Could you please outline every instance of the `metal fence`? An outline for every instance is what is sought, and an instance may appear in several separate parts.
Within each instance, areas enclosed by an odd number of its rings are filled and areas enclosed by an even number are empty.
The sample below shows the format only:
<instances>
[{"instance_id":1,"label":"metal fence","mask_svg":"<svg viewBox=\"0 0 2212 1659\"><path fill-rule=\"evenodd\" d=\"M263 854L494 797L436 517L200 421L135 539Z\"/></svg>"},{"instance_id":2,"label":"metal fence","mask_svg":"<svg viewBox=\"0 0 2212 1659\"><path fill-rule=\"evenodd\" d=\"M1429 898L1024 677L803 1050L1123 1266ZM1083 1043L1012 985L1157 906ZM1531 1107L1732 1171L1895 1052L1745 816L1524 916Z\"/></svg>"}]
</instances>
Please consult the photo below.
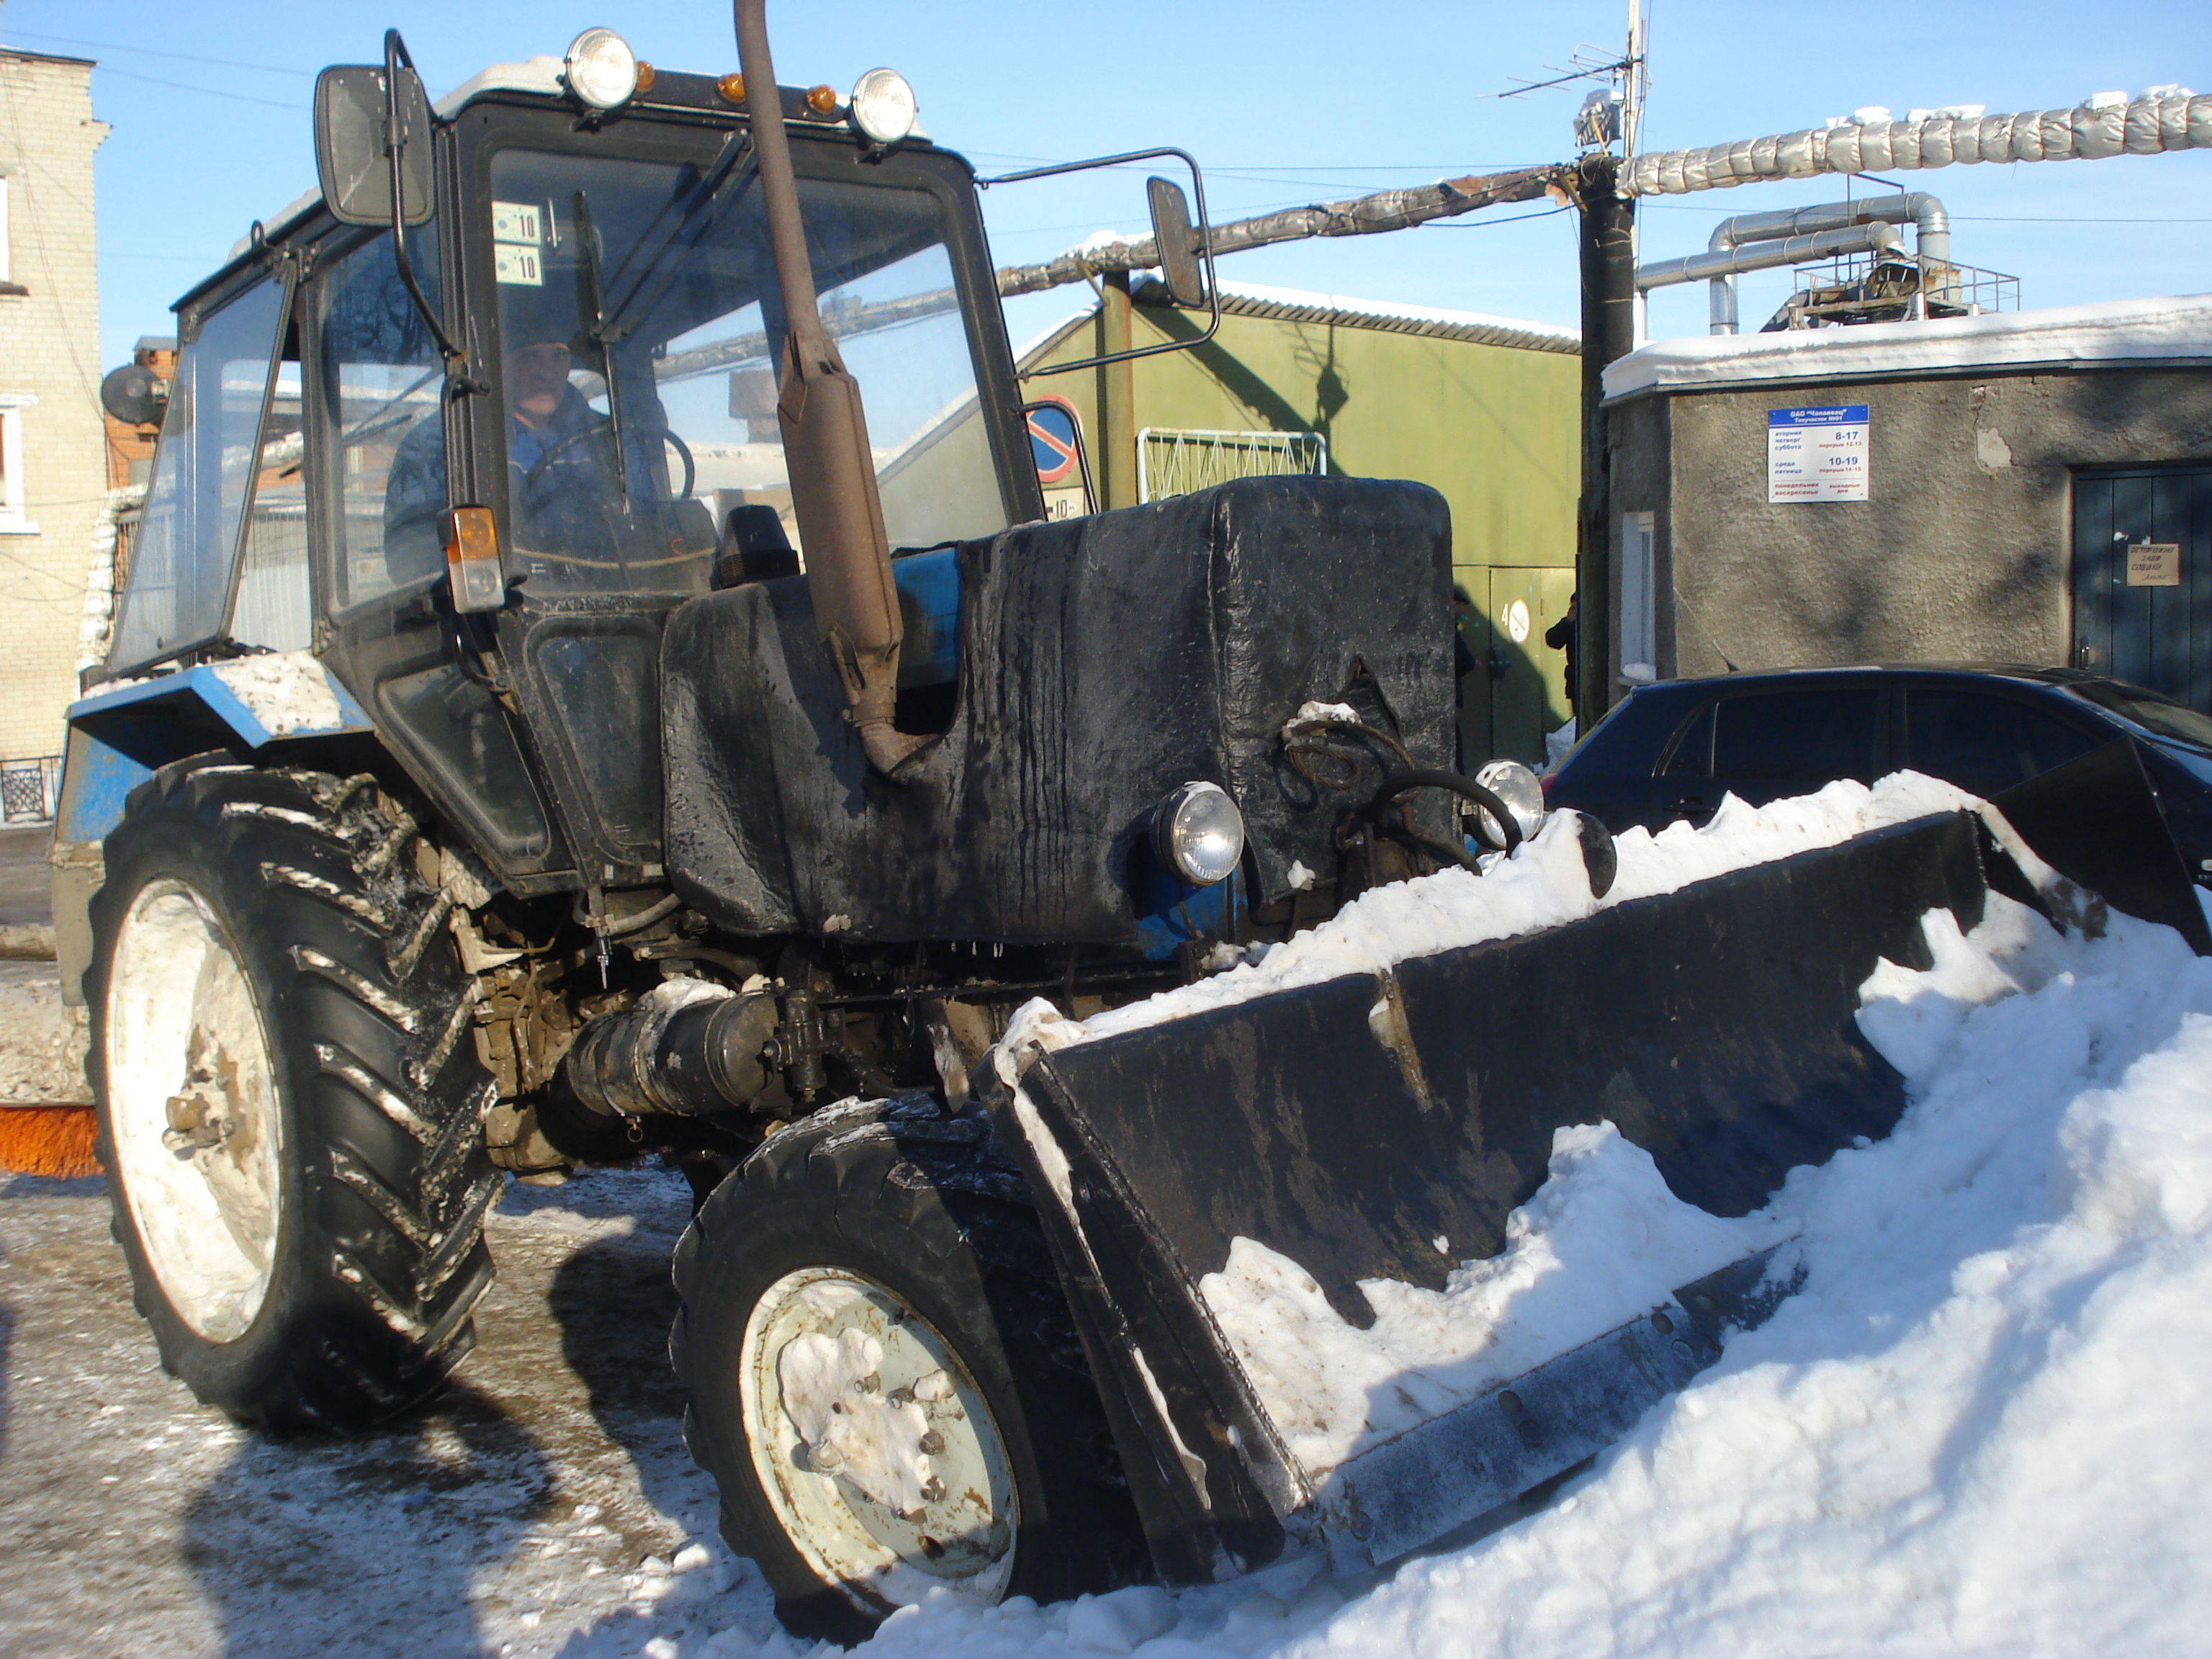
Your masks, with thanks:
<instances>
[{"instance_id":1,"label":"metal fence","mask_svg":"<svg viewBox=\"0 0 2212 1659\"><path fill-rule=\"evenodd\" d=\"M2021 309L2020 279L2008 274L1891 251L1843 257L1824 264L1796 270L1795 294L1768 325L1769 330L1811 328L1834 325L1975 315Z\"/></svg>"},{"instance_id":2,"label":"metal fence","mask_svg":"<svg viewBox=\"0 0 2212 1659\"><path fill-rule=\"evenodd\" d=\"M1190 493L1239 477L1324 474L1328 467L1326 439L1312 432L1250 432L1146 428L1138 433L1139 500L1152 501Z\"/></svg>"},{"instance_id":3,"label":"metal fence","mask_svg":"<svg viewBox=\"0 0 2212 1659\"><path fill-rule=\"evenodd\" d=\"M0 820L9 824L48 823L54 817L60 784L62 761L58 755L0 761Z\"/></svg>"}]
</instances>

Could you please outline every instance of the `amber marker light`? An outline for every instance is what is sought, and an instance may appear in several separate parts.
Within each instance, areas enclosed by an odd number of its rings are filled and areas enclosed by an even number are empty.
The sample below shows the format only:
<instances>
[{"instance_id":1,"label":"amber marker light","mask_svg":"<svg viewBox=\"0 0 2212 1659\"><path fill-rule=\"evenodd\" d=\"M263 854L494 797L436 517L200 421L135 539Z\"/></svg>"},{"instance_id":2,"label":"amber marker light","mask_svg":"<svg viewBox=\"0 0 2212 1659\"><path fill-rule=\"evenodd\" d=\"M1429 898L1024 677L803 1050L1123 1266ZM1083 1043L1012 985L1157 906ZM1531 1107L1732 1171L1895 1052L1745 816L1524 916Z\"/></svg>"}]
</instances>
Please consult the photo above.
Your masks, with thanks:
<instances>
[{"instance_id":1,"label":"amber marker light","mask_svg":"<svg viewBox=\"0 0 2212 1659\"><path fill-rule=\"evenodd\" d=\"M744 82L741 74L732 71L723 76L717 82L717 90L724 100L733 106L743 106L745 97Z\"/></svg>"},{"instance_id":2,"label":"amber marker light","mask_svg":"<svg viewBox=\"0 0 2212 1659\"><path fill-rule=\"evenodd\" d=\"M489 508L479 506L453 507L447 514L446 553L453 605L458 611L472 612L498 610L505 602L506 592L494 519Z\"/></svg>"},{"instance_id":3,"label":"amber marker light","mask_svg":"<svg viewBox=\"0 0 2212 1659\"><path fill-rule=\"evenodd\" d=\"M656 80L655 69L648 63L640 61L636 67L636 76L635 94L641 94L650 91Z\"/></svg>"},{"instance_id":4,"label":"amber marker light","mask_svg":"<svg viewBox=\"0 0 2212 1659\"><path fill-rule=\"evenodd\" d=\"M839 107L839 96L832 87L825 83L813 86L805 94L805 102L809 110L817 116L827 118L835 116Z\"/></svg>"}]
</instances>

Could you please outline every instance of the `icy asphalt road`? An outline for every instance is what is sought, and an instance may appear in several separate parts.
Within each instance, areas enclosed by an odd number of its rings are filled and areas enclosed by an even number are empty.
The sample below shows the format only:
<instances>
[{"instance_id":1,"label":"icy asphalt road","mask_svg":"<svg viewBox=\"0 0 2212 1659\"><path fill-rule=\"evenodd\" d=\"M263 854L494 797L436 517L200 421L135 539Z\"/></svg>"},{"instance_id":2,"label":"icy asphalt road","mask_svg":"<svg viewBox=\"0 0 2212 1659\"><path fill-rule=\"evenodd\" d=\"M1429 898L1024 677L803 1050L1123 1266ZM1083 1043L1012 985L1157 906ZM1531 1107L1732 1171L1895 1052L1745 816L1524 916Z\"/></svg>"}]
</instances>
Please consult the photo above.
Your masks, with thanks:
<instances>
[{"instance_id":1,"label":"icy asphalt road","mask_svg":"<svg viewBox=\"0 0 2212 1659\"><path fill-rule=\"evenodd\" d=\"M714 1493L680 1443L681 1395L664 1358L672 1303L667 1258L689 1212L682 1178L656 1171L599 1173L555 1190L511 1188L489 1230L501 1275L477 1313L480 1345L436 1411L386 1432L343 1440L261 1441L202 1406L158 1367L150 1336L132 1311L123 1256L110 1240L105 1184L0 1176L0 1652L15 1659L136 1656L283 1659L326 1656L635 1655L656 1635L731 1631L715 1650L744 1656L781 1650L763 1584L713 1539Z\"/></svg>"}]
</instances>

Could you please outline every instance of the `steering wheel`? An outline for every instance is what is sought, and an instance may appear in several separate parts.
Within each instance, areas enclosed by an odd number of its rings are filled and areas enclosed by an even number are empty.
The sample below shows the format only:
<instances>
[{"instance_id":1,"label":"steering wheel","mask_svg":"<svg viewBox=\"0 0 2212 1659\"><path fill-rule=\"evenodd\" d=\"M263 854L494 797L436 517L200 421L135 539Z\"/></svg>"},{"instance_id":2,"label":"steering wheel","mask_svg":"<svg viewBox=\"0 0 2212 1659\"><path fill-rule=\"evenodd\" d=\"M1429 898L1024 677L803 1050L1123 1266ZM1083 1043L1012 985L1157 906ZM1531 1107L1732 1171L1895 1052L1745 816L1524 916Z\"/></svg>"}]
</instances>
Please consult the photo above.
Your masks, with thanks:
<instances>
[{"instance_id":1,"label":"steering wheel","mask_svg":"<svg viewBox=\"0 0 2212 1659\"><path fill-rule=\"evenodd\" d=\"M691 496L698 477L696 459L682 439L668 426L647 426L637 429L644 435L657 434L663 444L675 451L682 464L682 484L672 495L663 497L633 493L632 500L648 507L669 507ZM562 453L584 441L612 435L611 423L604 421L570 432L544 449L527 471L522 482L522 493L531 495L551 463Z\"/></svg>"}]
</instances>

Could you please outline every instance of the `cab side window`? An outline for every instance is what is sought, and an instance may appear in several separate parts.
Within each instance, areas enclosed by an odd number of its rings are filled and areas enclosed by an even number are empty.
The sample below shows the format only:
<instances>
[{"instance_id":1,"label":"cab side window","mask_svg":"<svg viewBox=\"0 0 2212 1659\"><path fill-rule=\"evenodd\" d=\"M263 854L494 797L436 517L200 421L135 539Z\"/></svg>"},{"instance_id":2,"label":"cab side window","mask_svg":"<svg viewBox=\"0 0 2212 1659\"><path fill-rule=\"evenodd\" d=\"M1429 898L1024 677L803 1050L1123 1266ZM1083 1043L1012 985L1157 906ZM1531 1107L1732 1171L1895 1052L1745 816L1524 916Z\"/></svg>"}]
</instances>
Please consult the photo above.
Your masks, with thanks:
<instances>
[{"instance_id":1,"label":"cab side window","mask_svg":"<svg viewBox=\"0 0 2212 1659\"><path fill-rule=\"evenodd\" d=\"M340 257L321 278L322 309L319 349L326 435L323 465L331 470L331 495L336 507L332 588L341 609L444 573L441 520L447 501L442 398L444 368L438 349L400 283L387 234L380 234ZM410 234L410 262L432 295L438 254L428 227Z\"/></svg>"},{"instance_id":2,"label":"cab side window","mask_svg":"<svg viewBox=\"0 0 2212 1659\"><path fill-rule=\"evenodd\" d=\"M240 523L258 478L267 470L258 435L285 308L286 286L272 276L261 281L204 319L185 349L175 374L109 661L118 670L150 665L214 640L222 629Z\"/></svg>"},{"instance_id":3,"label":"cab side window","mask_svg":"<svg viewBox=\"0 0 2212 1659\"><path fill-rule=\"evenodd\" d=\"M2100 742L2054 714L2020 701L1972 691L1912 688L1906 690L1906 765L1983 796L1994 794L2088 752Z\"/></svg>"},{"instance_id":4,"label":"cab side window","mask_svg":"<svg viewBox=\"0 0 2212 1659\"><path fill-rule=\"evenodd\" d=\"M312 626L300 366L295 344L278 365L249 507L230 635L240 643L280 651L302 650L310 646Z\"/></svg>"}]
</instances>

